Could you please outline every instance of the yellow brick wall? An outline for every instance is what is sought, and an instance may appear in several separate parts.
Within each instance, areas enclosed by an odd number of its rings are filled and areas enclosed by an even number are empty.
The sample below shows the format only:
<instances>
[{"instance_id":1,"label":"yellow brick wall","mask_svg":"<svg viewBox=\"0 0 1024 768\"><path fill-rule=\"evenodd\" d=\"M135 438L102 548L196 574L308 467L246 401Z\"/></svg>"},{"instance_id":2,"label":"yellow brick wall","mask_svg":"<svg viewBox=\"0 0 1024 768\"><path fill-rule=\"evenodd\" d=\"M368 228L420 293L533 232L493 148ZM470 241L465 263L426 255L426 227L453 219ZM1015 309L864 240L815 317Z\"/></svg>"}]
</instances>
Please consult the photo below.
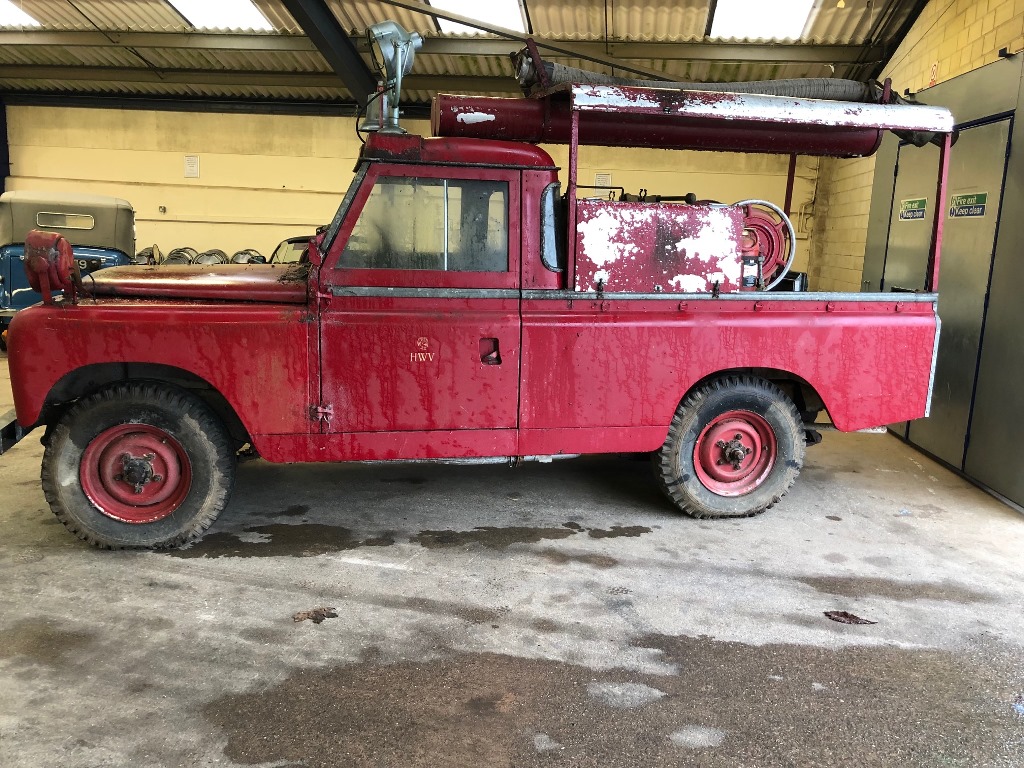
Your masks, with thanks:
<instances>
[{"instance_id":1,"label":"yellow brick wall","mask_svg":"<svg viewBox=\"0 0 1024 768\"><path fill-rule=\"evenodd\" d=\"M231 254L242 248L255 248L268 255L283 238L302 235L331 220L349 183L360 147L354 132L354 118L171 112L43 107L8 107L11 170L6 189L104 194L125 198L136 208L137 249L157 244L165 254L175 247L220 248ZM579 182L593 185L597 173L611 173L613 182L636 194L642 186L657 194L695 193L700 197L732 202L751 197L783 202L789 165L787 156L586 147L581 151ZM800 159L793 197L793 211L810 208L818 172L817 158ZM800 227L796 269L806 270L810 216L794 217ZM184 155L198 155L200 178L184 178ZM564 145L545 147L564 170L568 162L568 149ZM429 133L428 123L408 119L404 125L412 132Z\"/></svg>"},{"instance_id":2,"label":"yellow brick wall","mask_svg":"<svg viewBox=\"0 0 1024 768\"><path fill-rule=\"evenodd\" d=\"M934 65L936 83L955 77L997 60L1001 47L1015 53L1024 49L1024 0L931 0L905 39L885 67L881 78L891 77L895 88L916 92L928 87ZM874 157L852 160L824 159L821 164L815 201L815 228L812 233L809 271L810 285L813 290L859 291L865 249L874 165Z\"/></svg>"}]
</instances>

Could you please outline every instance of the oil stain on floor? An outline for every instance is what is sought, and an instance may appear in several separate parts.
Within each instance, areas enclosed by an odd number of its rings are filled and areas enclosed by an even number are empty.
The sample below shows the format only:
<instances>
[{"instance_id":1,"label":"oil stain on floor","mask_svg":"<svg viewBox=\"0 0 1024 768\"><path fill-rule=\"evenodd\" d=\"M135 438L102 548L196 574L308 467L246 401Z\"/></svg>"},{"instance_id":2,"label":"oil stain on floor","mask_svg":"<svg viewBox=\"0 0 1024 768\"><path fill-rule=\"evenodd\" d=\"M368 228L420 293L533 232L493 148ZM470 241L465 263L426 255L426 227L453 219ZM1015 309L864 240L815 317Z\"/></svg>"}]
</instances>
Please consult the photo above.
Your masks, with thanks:
<instances>
[{"instance_id":1,"label":"oil stain on floor","mask_svg":"<svg viewBox=\"0 0 1024 768\"><path fill-rule=\"evenodd\" d=\"M844 597L861 598L877 597L900 601L924 599L929 600L944 600L966 604L991 601L994 596L955 583L908 582L876 577L858 577L818 576L816 577L800 577L796 579L820 592Z\"/></svg>"},{"instance_id":2,"label":"oil stain on floor","mask_svg":"<svg viewBox=\"0 0 1024 768\"><path fill-rule=\"evenodd\" d=\"M568 538L584 531L592 538L636 537L652 532L652 528L640 526L613 526L608 529L586 529L574 522L568 522L559 527L536 528L522 527L477 527L468 531L443 530L423 531L412 537L410 541L432 549L475 544L491 549L503 550L514 544L538 543L543 540L555 540Z\"/></svg>"},{"instance_id":3,"label":"oil stain on floor","mask_svg":"<svg viewBox=\"0 0 1024 768\"><path fill-rule=\"evenodd\" d=\"M599 671L558 661L519 658L491 653L457 654L438 660L384 664L375 653L363 663L330 669L300 670L273 688L220 698L206 706L205 715L227 738L225 755L237 764L299 764L315 767L402 766L406 768L449 766L673 766L802 765L945 766L1010 765L1024 744L1020 721L1012 711L1015 682L943 652L880 647L833 650L789 645L750 646L702 638L649 636L639 643L658 650L679 669L678 675L652 676L619 671Z\"/></svg>"},{"instance_id":4,"label":"oil stain on floor","mask_svg":"<svg viewBox=\"0 0 1024 768\"><path fill-rule=\"evenodd\" d=\"M388 533L361 539L354 536L352 531L343 527L307 523L303 524L274 524L248 527L240 534L226 531L209 534L188 549L173 550L168 552L170 556L182 558L208 557L212 558L231 557L308 557L363 547L389 546L395 543L394 535Z\"/></svg>"},{"instance_id":5,"label":"oil stain on floor","mask_svg":"<svg viewBox=\"0 0 1024 768\"><path fill-rule=\"evenodd\" d=\"M393 531L361 538L345 527L303 522L299 524L278 523L245 527L241 532L222 531L209 534L187 549L168 551L169 556L182 558L263 557L308 557L364 547L381 547L396 544L396 535ZM468 531L448 530L424 530L410 537L409 542L430 549L438 549L476 545L488 549L502 551L515 544L534 544L546 540L565 539L583 532L596 539L639 536L653 532L651 528L640 526L612 526L607 529L587 529L570 521L561 527L478 527ZM618 563L613 558L597 555L566 555L560 562L578 561L601 567L612 567ZM296 517L308 513L308 506L294 506L280 514Z\"/></svg>"}]
</instances>

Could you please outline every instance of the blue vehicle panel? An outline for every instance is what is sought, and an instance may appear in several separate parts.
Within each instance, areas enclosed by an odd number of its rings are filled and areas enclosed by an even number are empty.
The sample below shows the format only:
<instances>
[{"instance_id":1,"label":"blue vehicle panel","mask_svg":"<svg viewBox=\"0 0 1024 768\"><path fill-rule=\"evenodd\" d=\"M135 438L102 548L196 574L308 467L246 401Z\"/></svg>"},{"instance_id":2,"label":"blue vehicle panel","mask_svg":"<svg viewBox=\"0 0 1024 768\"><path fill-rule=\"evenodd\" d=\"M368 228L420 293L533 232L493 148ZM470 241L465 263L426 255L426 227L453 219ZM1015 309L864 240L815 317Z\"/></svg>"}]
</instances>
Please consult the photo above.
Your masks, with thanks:
<instances>
[{"instance_id":1,"label":"blue vehicle panel","mask_svg":"<svg viewBox=\"0 0 1024 768\"><path fill-rule=\"evenodd\" d=\"M0 246L0 329L5 328L15 312L37 303L40 299L40 295L31 289L23 267L24 244ZM76 245L73 249L74 256L83 277L87 281L87 275L98 269L132 264L133 260L118 250Z\"/></svg>"}]
</instances>

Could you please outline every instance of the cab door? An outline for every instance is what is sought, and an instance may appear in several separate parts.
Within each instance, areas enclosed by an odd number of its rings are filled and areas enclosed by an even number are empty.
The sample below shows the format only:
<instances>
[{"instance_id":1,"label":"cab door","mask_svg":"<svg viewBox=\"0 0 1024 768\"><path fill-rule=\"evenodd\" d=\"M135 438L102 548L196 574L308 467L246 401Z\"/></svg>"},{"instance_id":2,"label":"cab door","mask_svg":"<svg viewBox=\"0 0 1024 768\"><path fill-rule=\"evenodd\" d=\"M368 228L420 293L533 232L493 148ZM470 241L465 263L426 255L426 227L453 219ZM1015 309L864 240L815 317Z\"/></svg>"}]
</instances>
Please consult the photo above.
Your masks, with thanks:
<instances>
[{"instance_id":1,"label":"cab door","mask_svg":"<svg viewBox=\"0 0 1024 768\"><path fill-rule=\"evenodd\" d=\"M374 164L370 166L321 268L321 293L326 294L321 317L321 397L332 412L326 428L331 433L389 433L393 440L373 439L376 453L353 448L352 457L398 458L423 452L402 447L410 433L447 433L448 448L436 451L467 454L513 453L518 417L520 350L519 283L520 172L511 170ZM505 430L506 440L484 439L475 451L470 432ZM427 441L410 440L407 445L428 445Z\"/></svg>"}]
</instances>

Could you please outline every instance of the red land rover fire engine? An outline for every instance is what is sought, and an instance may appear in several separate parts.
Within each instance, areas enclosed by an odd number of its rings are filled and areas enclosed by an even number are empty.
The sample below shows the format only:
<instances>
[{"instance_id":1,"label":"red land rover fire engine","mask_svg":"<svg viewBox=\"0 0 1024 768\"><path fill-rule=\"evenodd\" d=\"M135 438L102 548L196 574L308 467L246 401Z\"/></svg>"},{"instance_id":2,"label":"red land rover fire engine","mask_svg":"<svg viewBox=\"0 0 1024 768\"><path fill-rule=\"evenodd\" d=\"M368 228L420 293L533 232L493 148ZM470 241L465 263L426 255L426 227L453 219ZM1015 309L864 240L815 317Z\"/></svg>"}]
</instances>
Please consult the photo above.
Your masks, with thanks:
<instances>
[{"instance_id":1,"label":"red land rover fire engine","mask_svg":"<svg viewBox=\"0 0 1024 768\"><path fill-rule=\"evenodd\" d=\"M54 513L73 533L104 547L170 547L197 539L228 502L237 450L247 444L269 462L417 460L524 460L610 452L650 452L656 481L679 510L698 517L742 517L763 511L779 500L797 476L817 415L824 409L836 429L849 432L926 415L938 338L936 307L941 216L934 221L927 293L806 293L784 279L797 242L784 207L753 199L728 205L691 196L582 199L576 187L579 144L852 156L873 153L885 129L942 147L937 200L943 197L953 118L946 109L897 103L886 86L861 103L766 93L712 92L636 85L552 82L543 62L529 57L541 80L522 99L436 97L432 138L408 135L397 126L397 80L408 68L416 40L394 43L407 57L383 84L380 123L361 151L353 180L330 227L311 242L306 263L295 265L128 267L103 270L82 286L60 236L34 233L25 265L45 300L15 317L8 341L18 429L45 427L42 485ZM570 160L565 190L550 155L533 143L568 142Z\"/></svg>"}]
</instances>

